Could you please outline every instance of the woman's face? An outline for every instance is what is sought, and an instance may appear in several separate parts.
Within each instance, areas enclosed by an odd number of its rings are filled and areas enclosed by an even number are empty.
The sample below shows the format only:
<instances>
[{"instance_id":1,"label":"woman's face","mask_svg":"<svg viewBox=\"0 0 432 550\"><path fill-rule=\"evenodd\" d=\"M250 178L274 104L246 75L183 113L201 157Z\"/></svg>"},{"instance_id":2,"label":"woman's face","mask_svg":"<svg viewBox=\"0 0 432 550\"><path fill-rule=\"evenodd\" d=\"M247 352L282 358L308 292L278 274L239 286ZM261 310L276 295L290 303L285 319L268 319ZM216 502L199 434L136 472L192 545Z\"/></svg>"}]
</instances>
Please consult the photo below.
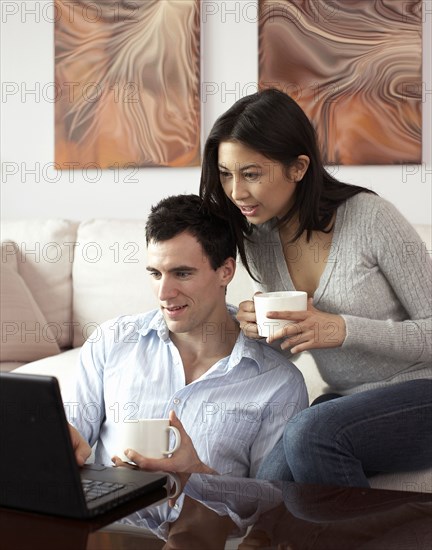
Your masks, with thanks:
<instances>
[{"instance_id":1,"label":"woman's face","mask_svg":"<svg viewBox=\"0 0 432 550\"><path fill-rule=\"evenodd\" d=\"M297 183L303 176L309 164L308 157L301 155L290 169L280 163L272 160L238 142L227 141L219 143L218 156L218 164L221 184L226 195L240 210L251 224L261 224L275 217L281 217L288 212L293 203Z\"/></svg>"}]
</instances>

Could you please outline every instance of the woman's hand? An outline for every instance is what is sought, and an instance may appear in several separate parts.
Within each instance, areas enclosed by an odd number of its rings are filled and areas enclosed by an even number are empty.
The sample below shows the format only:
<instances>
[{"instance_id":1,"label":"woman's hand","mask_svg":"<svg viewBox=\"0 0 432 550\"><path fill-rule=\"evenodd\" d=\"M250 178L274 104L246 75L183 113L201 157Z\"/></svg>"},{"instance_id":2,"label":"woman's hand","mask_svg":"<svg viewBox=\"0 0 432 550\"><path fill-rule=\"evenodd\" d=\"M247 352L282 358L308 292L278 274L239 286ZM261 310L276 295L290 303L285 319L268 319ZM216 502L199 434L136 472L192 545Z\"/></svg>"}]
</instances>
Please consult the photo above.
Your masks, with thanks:
<instances>
[{"instance_id":1,"label":"woman's hand","mask_svg":"<svg viewBox=\"0 0 432 550\"><path fill-rule=\"evenodd\" d=\"M254 300L247 300L240 303L238 312L236 317L240 324L240 328L247 337L257 339L262 337L258 333L258 327L256 323L256 317L254 304Z\"/></svg>"},{"instance_id":2,"label":"woman's hand","mask_svg":"<svg viewBox=\"0 0 432 550\"><path fill-rule=\"evenodd\" d=\"M285 327L275 332L271 337L267 338L267 342L270 343L282 338L286 338L281 344L282 349L290 348L293 354L312 349L319 349L340 347L344 342L346 335L346 328L344 319L341 316L320 311L313 306L313 298L308 299L308 307L307 311L285 312L268 312L267 317L273 319L280 319L293 321L293 324Z\"/></svg>"}]
</instances>

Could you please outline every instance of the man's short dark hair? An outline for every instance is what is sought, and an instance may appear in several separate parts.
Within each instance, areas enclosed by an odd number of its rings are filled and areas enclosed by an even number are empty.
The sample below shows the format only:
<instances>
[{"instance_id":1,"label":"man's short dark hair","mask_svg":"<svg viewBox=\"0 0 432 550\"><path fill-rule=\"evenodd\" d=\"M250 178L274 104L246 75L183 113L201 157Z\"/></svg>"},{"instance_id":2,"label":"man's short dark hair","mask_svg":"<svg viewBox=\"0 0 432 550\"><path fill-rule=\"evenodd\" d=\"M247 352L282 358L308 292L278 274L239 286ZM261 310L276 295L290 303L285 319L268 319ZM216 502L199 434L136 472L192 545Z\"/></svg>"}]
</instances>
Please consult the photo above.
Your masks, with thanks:
<instances>
[{"instance_id":1,"label":"man's short dark hair","mask_svg":"<svg viewBox=\"0 0 432 550\"><path fill-rule=\"evenodd\" d=\"M150 241L159 242L171 239L183 232L187 232L194 236L201 245L203 250L207 256L213 269L219 268L228 257L236 258L236 241L228 223L205 208L200 197L194 194L183 195L170 196L162 200L151 208L151 212L146 223L146 241L148 246Z\"/></svg>"}]
</instances>

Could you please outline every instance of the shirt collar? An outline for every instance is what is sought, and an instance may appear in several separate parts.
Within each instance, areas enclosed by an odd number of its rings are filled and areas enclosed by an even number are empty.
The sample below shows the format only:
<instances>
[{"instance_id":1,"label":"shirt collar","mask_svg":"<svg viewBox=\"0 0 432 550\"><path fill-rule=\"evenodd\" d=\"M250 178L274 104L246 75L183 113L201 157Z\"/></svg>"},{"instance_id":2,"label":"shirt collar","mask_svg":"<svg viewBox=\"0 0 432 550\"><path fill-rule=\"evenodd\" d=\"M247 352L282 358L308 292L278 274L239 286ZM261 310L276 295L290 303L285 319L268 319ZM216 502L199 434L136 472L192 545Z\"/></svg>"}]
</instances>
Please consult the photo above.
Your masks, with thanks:
<instances>
[{"instance_id":1,"label":"shirt collar","mask_svg":"<svg viewBox=\"0 0 432 550\"><path fill-rule=\"evenodd\" d=\"M161 309L156 310L152 311L153 315L150 319L148 323L139 330L138 333L143 336L147 335L152 331L156 331L158 336L162 341L167 342L169 341L169 330L164 319Z\"/></svg>"},{"instance_id":2,"label":"shirt collar","mask_svg":"<svg viewBox=\"0 0 432 550\"><path fill-rule=\"evenodd\" d=\"M256 365L260 374L262 371L262 367L264 359L262 345L255 340L246 337L242 331L240 331L235 345L228 361L228 368L230 369L236 367L245 358L251 359Z\"/></svg>"},{"instance_id":3,"label":"shirt collar","mask_svg":"<svg viewBox=\"0 0 432 550\"><path fill-rule=\"evenodd\" d=\"M260 373L261 372L264 359L262 345L255 340L247 338L241 330L233 349L226 366L228 371L238 365L243 358L248 358L255 362ZM166 343L171 341L168 328L165 321L161 310L154 310L153 315L147 325L142 327L138 332L144 337L152 331L156 331L160 340ZM227 303L227 308L230 314L234 317L239 309Z\"/></svg>"}]
</instances>

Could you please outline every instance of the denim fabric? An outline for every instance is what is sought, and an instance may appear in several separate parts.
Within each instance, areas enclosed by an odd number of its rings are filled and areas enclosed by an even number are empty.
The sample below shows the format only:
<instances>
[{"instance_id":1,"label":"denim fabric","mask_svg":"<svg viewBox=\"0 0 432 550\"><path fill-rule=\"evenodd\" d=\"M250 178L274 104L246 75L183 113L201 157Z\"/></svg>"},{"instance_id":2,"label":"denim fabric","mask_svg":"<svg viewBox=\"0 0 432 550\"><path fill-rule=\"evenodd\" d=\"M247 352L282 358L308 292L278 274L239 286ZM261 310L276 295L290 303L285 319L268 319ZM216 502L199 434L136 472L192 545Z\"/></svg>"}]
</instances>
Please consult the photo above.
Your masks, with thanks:
<instances>
[{"instance_id":1,"label":"denim fabric","mask_svg":"<svg viewBox=\"0 0 432 550\"><path fill-rule=\"evenodd\" d=\"M283 436L260 466L257 477L270 480L281 479L304 483L369 487L367 477L375 473L399 472L424 469L432 466L432 380L420 379L333 399L313 406L295 415L286 425Z\"/></svg>"}]
</instances>

